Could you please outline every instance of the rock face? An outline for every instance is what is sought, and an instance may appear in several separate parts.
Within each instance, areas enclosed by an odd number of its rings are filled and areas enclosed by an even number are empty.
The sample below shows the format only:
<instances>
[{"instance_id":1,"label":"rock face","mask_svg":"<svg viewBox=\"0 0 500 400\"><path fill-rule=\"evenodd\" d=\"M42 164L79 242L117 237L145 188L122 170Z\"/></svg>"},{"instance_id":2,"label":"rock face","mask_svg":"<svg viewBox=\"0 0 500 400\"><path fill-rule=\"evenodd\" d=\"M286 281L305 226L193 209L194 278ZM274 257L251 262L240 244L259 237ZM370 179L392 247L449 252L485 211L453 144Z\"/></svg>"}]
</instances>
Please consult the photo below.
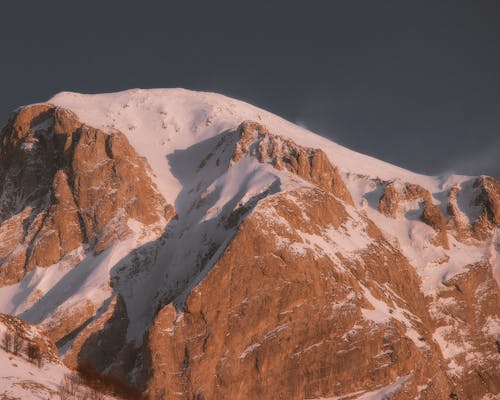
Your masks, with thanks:
<instances>
[{"instance_id":1,"label":"rock face","mask_svg":"<svg viewBox=\"0 0 500 400\"><path fill-rule=\"evenodd\" d=\"M56 346L35 327L25 321L10 315L0 314L0 325L2 345L3 350L8 352L13 353L28 359L29 348L35 348L38 353L41 365L46 362L51 363L60 363L58 356ZM6 337L8 334L12 338L10 346L6 346ZM20 343L17 350L14 351L14 342Z\"/></svg>"},{"instance_id":2,"label":"rock face","mask_svg":"<svg viewBox=\"0 0 500 400\"><path fill-rule=\"evenodd\" d=\"M391 182L386 187L382 196L379 201L379 211L395 219L405 202L421 202L423 210L420 216L421 220L431 227L436 231L436 235L434 239L434 243L448 249L449 245L446 230L446 220L442 212L433 202L432 197L429 191L418 185L406 183L402 184L399 182Z\"/></svg>"},{"instance_id":3,"label":"rock face","mask_svg":"<svg viewBox=\"0 0 500 400\"><path fill-rule=\"evenodd\" d=\"M351 196L343 181L337 168L333 167L325 153L320 149L305 148L288 139L271 134L265 126L254 122L246 121L239 126L238 131L240 136L235 149L232 161L237 163L244 155L250 155L257 158L262 163L270 163L278 170L284 169L298 175L302 178L315 184L351 205L353 204Z\"/></svg>"},{"instance_id":4,"label":"rock face","mask_svg":"<svg viewBox=\"0 0 500 400\"><path fill-rule=\"evenodd\" d=\"M358 162L340 162L346 149L300 145L300 135L290 135L291 127L269 116L241 123L254 111L233 109L231 103L214 103L182 121L184 96L176 91L175 103L153 103L136 90L126 97L105 97L95 109L79 109L79 116L66 108L50 104L31 105L15 113L1 133L0 157L0 311L5 309L37 324L55 343L66 366L87 369L132 386L151 399L354 399L379 398L402 399L494 399L500 391L500 308L498 242L500 184L491 177L452 177L446 182L383 166L377 173L389 170L384 176L359 174ZM149 130L160 129L150 148L143 146ZM168 183L160 195L153 173ZM65 102L78 106L79 96L64 96ZM92 120L104 108L107 120ZM167 204L164 197L175 200L175 209ZM316 139L301 131L314 144Z\"/></svg>"},{"instance_id":5,"label":"rock face","mask_svg":"<svg viewBox=\"0 0 500 400\"><path fill-rule=\"evenodd\" d=\"M187 297L184 310L176 310L171 304L161 310L150 332L149 341L151 349L153 374L149 386L150 398L229 398L242 399L311 398L343 396L362 391L367 387L383 387L400 378L402 383L400 398L413 398L419 393L424 398L446 398L449 392L449 382L439 366L443 363L424 321L429 321L424 298L418 290L418 278L404 256L381 238L379 230L361 215L351 215L339 200L319 188L278 195L262 201L251 216L241 224L234 239L209 275ZM326 237L324 226L342 232L342 227L355 223L363 226L367 241L375 239L350 262L339 255L334 260L314 247L314 238ZM435 377L432 386L427 381L431 373ZM400 277L394 285L396 275Z\"/></svg>"},{"instance_id":6,"label":"rock face","mask_svg":"<svg viewBox=\"0 0 500 400\"><path fill-rule=\"evenodd\" d=\"M123 134L117 132L109 134L81 123L71 111L46 104L25 107L12 117L1 133L0 168L0 262L2 266L0 278L0 284L12 284L23 278L26 273L36 267L46 267L56 263L82 246L98 254L131 233L126 221L133 219L145 225L157 225L160 230L173 215L173 210L158 193L149 176L149 168L146 162L138 156ZM75 257L74 263L80 260Z\"/></svg>"},{"instance_id":7,"label":"rock face","mask_svg":"<svg viewBox=\"0 0 500 400\"><path fill-rule=\"evenodd\" d=\"M450 216L448 224L448 228L459 241L466 242L471 238L481 241L486 240L500 223L500 211L499 207L500 201L500 184L491 177L481 176L474 180L472 185L473 191L473 197L470 202L475 206L476 210L474 217L470 218L461 211L457 201L461 191L459 187L455 186L450 189L448 196L448 205L447 210Z\"/></svg>"}]
</instances>

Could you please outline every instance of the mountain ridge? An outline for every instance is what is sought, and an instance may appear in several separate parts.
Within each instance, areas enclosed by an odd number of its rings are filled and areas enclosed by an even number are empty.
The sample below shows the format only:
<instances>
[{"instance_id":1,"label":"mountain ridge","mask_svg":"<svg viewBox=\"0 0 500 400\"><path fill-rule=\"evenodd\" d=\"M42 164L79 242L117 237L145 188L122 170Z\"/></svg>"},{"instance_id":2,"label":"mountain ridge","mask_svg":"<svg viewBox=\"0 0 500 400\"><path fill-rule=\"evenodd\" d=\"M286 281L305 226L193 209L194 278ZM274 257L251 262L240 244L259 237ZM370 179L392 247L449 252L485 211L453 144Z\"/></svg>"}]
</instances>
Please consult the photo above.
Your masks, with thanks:
<instances>
[{"instance_id":1,"label":"mountain ridge","mask_svg":"<svg viewBox=\"0 0 500 400\"><path fill-rule=\"evenodd\" d=\"M55 159L66 159L61 171L49 176L43 190L47 215L57 215L58 204L87 220L87 210L110 209L91 220L114 238L99 250L85 236L74 256L68 246L60 260L51 265L29 264L18 283L4 282L0 290L0 312L16 314L37 325L55 342L65 363L73 368L90 362L97 371L118 376L153 398L239 398L270 398L359 397L387 389L395 399L464 397L479 399L499 392L495 340L500 332L498 280L500 269L497 253L500 185L493 178L460 176L428 177L353 152L253 106L215 94L174 89L134 90L111 94L86 95L64 92L44 103L19 109L0 135L6 173L13 177L0 195L13 201L0 202L0 213L14 213L8 221L0 221L0 238L12 238L4 252L11 258L30 238L19 221L30 221L33 210L19 201L20 171L40 154L40 166L52 165L46 149L56 146ZM60 182L74 175L84 184L80 189L61 190ZM160 203L171 205L166 217L146 218ZM84 195L100 180L105 183L97 196ZM38 182L38 167L27 173L27 182ZM59 228L59 241L75 237ZM114 140L122 143L114 149L105 143ZM145 189L161 195L141 196ZM76 304L82 318L73 318ZM20 164L9 158L19 153ZM76 198L77 208L65 200ZM364 365L363 374L356 370L357 364ZM289 376L272 372L290 370ZM85 152L73 151L85 144Z\"/></svg>"}]
</instances>

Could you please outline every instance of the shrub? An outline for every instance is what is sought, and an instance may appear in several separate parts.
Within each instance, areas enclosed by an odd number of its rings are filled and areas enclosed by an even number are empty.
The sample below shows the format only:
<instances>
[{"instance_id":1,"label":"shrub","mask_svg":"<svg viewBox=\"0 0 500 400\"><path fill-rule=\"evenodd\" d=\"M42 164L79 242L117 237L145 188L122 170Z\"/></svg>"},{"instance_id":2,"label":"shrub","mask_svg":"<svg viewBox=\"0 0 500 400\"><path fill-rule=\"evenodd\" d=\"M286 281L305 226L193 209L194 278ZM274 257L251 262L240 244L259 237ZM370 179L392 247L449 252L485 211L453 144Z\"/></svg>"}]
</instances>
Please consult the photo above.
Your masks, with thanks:
<instances>
[{"instance_id":1,"label":"shrub","mask_svg":"<svg viewBox=\"0 0 500 400\"><path fill-rule=\"evenodd\" d=\"M41 352L38 346L32 343L31 342L28 346L27 351L27 355L30 362L36 365L40 368L42 365L42 361L43 361Z\"/></svg>"},{"instance_id":2,"label":"shrub","mask_svg":"<svg viewBox=\"0 0 500 400\"><path fill-rule=\"evenodd\" d=\"M16 332L14 332L13 335L12 348L12 352L14 355L18 355L22 349L23 345L23 340L20 335Z\"/></svg>"},{"instance_id":3,"label":"shrub","mask_svg":"<svg viewBox=\"0 0 500 400\"><path fill-rule=\"evenodd\" d=\"M13 341L13 337L12 333L6 331L2 340L2 347L5 351L10 352L12 352Z\"/></svg>"}]
</instances>

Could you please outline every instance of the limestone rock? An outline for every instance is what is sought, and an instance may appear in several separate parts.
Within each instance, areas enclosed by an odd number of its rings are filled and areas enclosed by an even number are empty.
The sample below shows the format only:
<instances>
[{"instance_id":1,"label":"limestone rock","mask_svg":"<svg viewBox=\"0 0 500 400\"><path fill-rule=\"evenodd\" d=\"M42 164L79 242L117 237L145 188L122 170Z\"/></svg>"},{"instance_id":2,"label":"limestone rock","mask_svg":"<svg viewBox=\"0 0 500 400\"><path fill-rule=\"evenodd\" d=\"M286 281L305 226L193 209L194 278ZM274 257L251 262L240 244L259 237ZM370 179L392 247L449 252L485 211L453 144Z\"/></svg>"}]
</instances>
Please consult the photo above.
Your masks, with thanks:
<instances>
[{"instance_id":1,"label":"limestone rock","mask_svg":"<svg viewBox=\"0 0 500 400\"><path fill-rule=\"evenodd\" d=\"M148 226L156 226L159 232L173 216L172 208L158 192L150 177L150 169L145 160L137 155L124 135L118 132L109 134L81 123L73 112L47 104L27 106L14 114L1 132L0 167L0 237L5 238L0 244L0 261L2 265L0 284L10 284L18 281L33 268L50 266L82 246L99 253L131 233L126 222L132 219Z\"/></svg>"},{"instance_id":2,"label":"limestone rock","mask_svg":"<svg viewBox=\"0 0 500 400\"><path fill-rule=\"evenodd\" d=\"M424 399L446 398L450 392L448 380L440 367L443 361L426 325L430 320L423 297L418 290L418 277L401 253L383 240L377 229L361 215L356 216L359 224L365 223L365 234L374 241L354 258L338 257L336 262L320 252L310 243L315 233L321 236L322 227L331 224L336 230L353 220L340 201L323 191L308 190L262 200L253 214L242 223L235 238L210 273L189 295L183 310L168 305L160 311L149 333L149 341L152 357L152 373L148 393L151 399L172 398L231 398L240 399L311 398L344 396L387 385L404 376L404 385L398 398L412 398L419 394ZM392 305L381 312L379 308L382 299ZM302 248L294 251L288 244L301 243ZM304 213L295 213L292 208L298 204ZM282 217L289 223L291 229L284 227ZM427 381L431 373L434 377L432 386Z\"/></svg>"},{"instance_id":3,"label":"limestone rock","mask_svg":"<svg viewBox=\"0 0 500 400\"><path fill-rule=\"evenodd\" d=\"M237 162L247 154L258 158L261 163L271 163L276 169L285 169L296 174L306 180L310 181L335 195L349 204L353 204L351 196L343 181L338 168L332 166L326 154L320 149L307 148L296 144L291 140L273 134L263 125L248 121L241 124L238 131L240 137L236 145L232 161Z\"/></svg>"},{"instance_id":4,"label":"limestone rock","mask_svg":"<svg viewBox=\"0 0 500 400\"><path fill-rule=\"evenodd\" d=\"M429 191L419 185L394 181L388 184L385 188L382 196L379 201L379 210L384 214L393 218L397 217L404 202L408 202L417 201L422 203L422 213L420 217L422 221L429 225L436 231L436 235L434 239L435 243L445 248L449 248L448 238L446 230L446 219L441 210L433 203L432 196Z\"/></svg>"},{"instance_id":5,"label":"limestone rock","mask_svg":"<svg viewBox=\"0 0 500 400\"><path fill-rule=\"evenodd\" d=\"M11 335L12 338L16 337L21 343L19 347L18 354L26 358L28 357L28 347L33 346L38 349L42 363L45 362L60 362L58 355L57 349L53 342L42 334L36 327L21 319L10 315L0 314L1 339L3 344L5 344L4 335ZM9 349L3 349L8 352L13 352L13 342Z\"/></svg>"},{"instance_id":6,"label":"limestone rock","mask_svg":"<svg viewBox=\"0 0 500 400\"><path fill-rule=\"evenodd\" d=\"M329 144L268 116L255 119L271 123L240 122L254 114L250 107L240 116L231 103L217 102L202 110L183 112L185 92L177 92L171 103L156 104L139 89L122 101L122 95L113 95L89 110L77 109L85 96L74 94L63 95L77 113L49 104L29 105L14 114L0 135L0 281L5 307L33 322L64 354L64 363L71 368L83 368L127 384L151 399L317 399L321 398L462 399L483 400L498 397L500 304L498 264L499 183L490 177L425 178ZM171 191L178 213L160 194L152 179ZM211 94L199 94L194 105L198 108ZM355 164L360 160L378 171L373 173Z\"/></svg>"}]
</instances>

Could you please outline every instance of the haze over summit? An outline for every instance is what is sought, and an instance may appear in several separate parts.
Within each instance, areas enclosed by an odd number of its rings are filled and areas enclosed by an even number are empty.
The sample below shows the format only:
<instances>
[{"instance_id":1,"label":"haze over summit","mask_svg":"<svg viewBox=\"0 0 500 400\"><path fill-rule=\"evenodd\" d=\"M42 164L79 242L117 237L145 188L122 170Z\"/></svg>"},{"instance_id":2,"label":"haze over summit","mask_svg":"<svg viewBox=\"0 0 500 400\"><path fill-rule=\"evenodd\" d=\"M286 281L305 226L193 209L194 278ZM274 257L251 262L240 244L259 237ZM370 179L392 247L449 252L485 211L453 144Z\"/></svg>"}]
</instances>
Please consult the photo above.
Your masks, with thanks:
<instances>
[{"instance_id":1,"label":"haze over summit","mask_svg":"<svg viewBox=\"0 0 500 400\"><path fill-rule=\"evenodd\" d=\"M291 2L268 5L254 2L245 5L223 2L208 5L150 4L138 8L134 2L88 2L82 5L56 1L43 3L3 5L2 14L7 16L0 27L0 41L4 54L0 71L0 119L4 124L10 111L21 105L46 100L57 92L66 90L87 93L111 92L136 87L180 87L217 92L249 102L308 128L354 150L376 157L416 172L438 175L448 171L469 175L486 174L498 177L500 78L499 31L496 26L500 16L498 1L464 2L317 2L307 7Z\"/></svg>"}]
</instances>

